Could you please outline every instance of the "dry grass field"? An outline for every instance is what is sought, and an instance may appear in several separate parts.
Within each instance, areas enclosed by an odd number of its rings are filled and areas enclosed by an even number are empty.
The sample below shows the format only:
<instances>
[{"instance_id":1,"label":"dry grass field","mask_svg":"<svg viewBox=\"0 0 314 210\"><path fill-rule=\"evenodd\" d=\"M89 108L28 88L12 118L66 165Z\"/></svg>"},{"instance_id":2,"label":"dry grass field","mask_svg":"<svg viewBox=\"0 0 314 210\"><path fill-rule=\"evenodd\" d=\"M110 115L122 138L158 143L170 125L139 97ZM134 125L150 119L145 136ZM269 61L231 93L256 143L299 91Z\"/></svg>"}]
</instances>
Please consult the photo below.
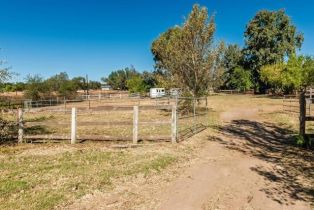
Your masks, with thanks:
<instances>
[{"instance_id":1,"label":"dry grass field","mask_svg":"<svg viewBox=\"0 0 314 210\"><path fill-rule=\"evenodd\" d=\"M110 149L102 144L86 144L78 146L58 145L29 145L13 147L2 147L0 151L1 155L0 164L1 171L0 186L0 194L1 192L0 205L0 209L50 209L54 207L66 205L86 194L91 193L96 190L104 192L113 190L114 184L117 180L123 180L136 175L141 174L148 177L152 173L158 173L165 168L177 161L184 152L167 152L160 150L166 145L160 145L160 148L152 147L146 147L142 149L128 150L119 151Z\"/></svg>"},{"instance_id":2,"label":"dry grass field","mask_svg":"<svg viewBox=\"0 0 314 210\"><path fill-rule=\"evenodd\" d=\"M38 143L18 145L0 145L0 209L168 209L179 209L184 206L193 206L198 209L234 209L234 207L246 209L310 209L314 181L313 166L313 154L293 145L290 136L298 130L297 116L282 113L282 100L259 96L226 95L209 97L209 114L206 118L209 128L185 141L177 144L165 143L140 143L137 147L115 148L116 142L87 142L70 146L69 142L55 143ZM107 120L132 120L132 112L124 111L103 112L101 116L93 113L80 116L84 121ZM28 114L24 117L29 121L70 121L69 115L50 113L46 115ZM129 131L120 127L114 128L79 128L79 133L84 132L100 134L126 135ZM170 119L169 112L162 110L155 110L141 113L142 120L157 120ZM171 132L167 128L141 128L140 132L150 135ZM63 127L49 128L49 132L69 132L69 128ZM187 120L183 124L188 125L192 122ZM283 172L288 171L288 175Z\"/></svg>"}]
</instances>

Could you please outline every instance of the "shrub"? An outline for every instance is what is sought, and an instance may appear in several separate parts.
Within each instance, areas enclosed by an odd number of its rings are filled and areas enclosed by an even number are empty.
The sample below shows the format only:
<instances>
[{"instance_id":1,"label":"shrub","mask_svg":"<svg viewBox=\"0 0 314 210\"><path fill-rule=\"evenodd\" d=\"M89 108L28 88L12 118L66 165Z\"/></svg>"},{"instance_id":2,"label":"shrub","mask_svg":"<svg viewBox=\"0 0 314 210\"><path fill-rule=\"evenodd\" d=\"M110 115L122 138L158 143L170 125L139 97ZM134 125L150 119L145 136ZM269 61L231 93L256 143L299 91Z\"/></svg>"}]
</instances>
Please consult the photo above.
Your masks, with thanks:
<instances>
[{"instance_id":1,"label":"shrub","mask_svg":"<svg viewBox=\"0 0 314 210\"><path fill-rule=\"evenodd\" d=\"M1 117L0 118L0 144L5 142L12 141L14 136L16 136L18 128L17 123L6 120Z\"/></svg>"}]
</instances>

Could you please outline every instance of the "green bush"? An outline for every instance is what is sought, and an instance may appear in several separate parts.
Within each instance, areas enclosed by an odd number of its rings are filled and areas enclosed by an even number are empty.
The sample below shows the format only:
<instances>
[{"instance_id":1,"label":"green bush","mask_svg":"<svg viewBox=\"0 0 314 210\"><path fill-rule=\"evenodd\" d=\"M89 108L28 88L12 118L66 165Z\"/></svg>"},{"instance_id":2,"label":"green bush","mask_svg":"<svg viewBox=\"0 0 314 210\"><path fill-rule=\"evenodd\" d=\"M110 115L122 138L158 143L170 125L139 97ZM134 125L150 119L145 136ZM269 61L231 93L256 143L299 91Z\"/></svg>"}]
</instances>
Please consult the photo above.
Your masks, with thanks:
<instances>
[{"instance_id":1,"label":"green bush","mask_svg":"<svg viewBox=\"0 0 314 210\"><path fill-rule=\"evenodd\" d=\"M128 90L132 93L139 93L144 94L147 90L148 89L142 77L140 76L135 76L131 78L132 79L127 80L127 86Z\"/></svg>"}]
</instances>

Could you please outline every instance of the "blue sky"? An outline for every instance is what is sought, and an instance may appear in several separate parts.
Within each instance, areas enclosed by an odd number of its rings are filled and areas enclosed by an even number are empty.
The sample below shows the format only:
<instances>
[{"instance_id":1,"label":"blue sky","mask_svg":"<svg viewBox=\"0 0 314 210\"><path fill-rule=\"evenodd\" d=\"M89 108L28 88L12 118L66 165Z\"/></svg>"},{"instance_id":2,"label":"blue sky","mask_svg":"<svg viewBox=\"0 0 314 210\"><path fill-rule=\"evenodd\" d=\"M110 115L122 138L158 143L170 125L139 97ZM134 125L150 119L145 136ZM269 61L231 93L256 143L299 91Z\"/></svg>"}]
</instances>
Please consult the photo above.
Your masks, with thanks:
<instances>
[{"instance_id":1,"label":"blue sky","mask_svg":"<svg viewBox=\"0 0 314 210\"><path fill-rule=\"evenodd\" d=\"M304 33L305 39L301 53L314 55L314 0L308 0L193 0L114 0L110 1L84 0L0 0L0 49L0 60L7 60L7 65L12 66L12 71L20 74L17 80L22 81L27 74L38 74L47 77L63 71L67 72L71 77L88 74L91 79L97 80L114 70L132 65L140 71L153 69L153 61L150 49L151 42L171 26L182 23L184 19L190 11L193 4L198 3L208 8L210 13L215 12L217 25L216 40L224 40L228 43L236 43L243 45L243 34L246 25L256 12L262 9L278 10L276 9L284 8L298 29Z\"/></svg>"}]
</instances>

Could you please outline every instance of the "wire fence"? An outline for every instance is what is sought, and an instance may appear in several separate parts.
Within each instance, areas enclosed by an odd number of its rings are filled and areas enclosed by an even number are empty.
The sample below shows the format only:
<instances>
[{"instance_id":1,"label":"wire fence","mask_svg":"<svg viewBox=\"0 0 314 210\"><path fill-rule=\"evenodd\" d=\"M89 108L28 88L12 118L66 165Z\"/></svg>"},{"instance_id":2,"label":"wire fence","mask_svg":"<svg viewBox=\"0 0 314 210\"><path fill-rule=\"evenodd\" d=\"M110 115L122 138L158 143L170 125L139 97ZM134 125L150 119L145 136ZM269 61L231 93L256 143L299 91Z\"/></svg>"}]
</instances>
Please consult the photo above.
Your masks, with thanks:
<instances>
[{"instance_id":1,"label":"wire fence","mask_svg":"<svg viewBox=\"0 0 314 210\"><path fill-rule=\"evenodd\" d=\"M83 140L104 139L110 139L114 140L123 139L131 139L134 127L134 112L133 107L139 107L139 122L138 127L140 139L159 139L170 140L173 135L173 125L175 122L175 135L176 141L182 141L207 128L209 119L207 98L172 97L154 98L156 99L136 97L101 97L88 97L83 99L71 100L62 99L52 100L26 101L20 104L23 108L23 121L25 124L24 134L26 139L59 139L64 138L65 140L70 138L71 128L71 115L73 107L77 109L77 122L78 129L77 134L79 139ZM18 121L17 110L11 112L5 117L13 121ZM175 107L175 119L172 120L173 112L171 107Z\"/></svg>"},{"instance_id":2,"label":"wire fence","mask_svg":"<svg viewBox=\"0 0 314 210\"><path fill-rule=\"evenodd\" d=\"M299 99L297 95L285 95L283 98L283 111L288 114L293 115L298 115L300 113L299 104Z\"/></svg>"},{"instance_id":3,"label":"wire fence","mask_svg":"<svg viewBox=\"0 0 314 210\"><path fill-rule=\"evenodd\" d=\"M299 95L284 95L283 98L283 110L284 112L293 116L298 116L300 113L300 100ZM312 114L314 109L313 105L314 107L313 101L314 103L314 92L311 90L313 89L308 89L305 95L306 100L305 102L306 112L306 116L312 116Z\"/></svg>"}]
</instances>

